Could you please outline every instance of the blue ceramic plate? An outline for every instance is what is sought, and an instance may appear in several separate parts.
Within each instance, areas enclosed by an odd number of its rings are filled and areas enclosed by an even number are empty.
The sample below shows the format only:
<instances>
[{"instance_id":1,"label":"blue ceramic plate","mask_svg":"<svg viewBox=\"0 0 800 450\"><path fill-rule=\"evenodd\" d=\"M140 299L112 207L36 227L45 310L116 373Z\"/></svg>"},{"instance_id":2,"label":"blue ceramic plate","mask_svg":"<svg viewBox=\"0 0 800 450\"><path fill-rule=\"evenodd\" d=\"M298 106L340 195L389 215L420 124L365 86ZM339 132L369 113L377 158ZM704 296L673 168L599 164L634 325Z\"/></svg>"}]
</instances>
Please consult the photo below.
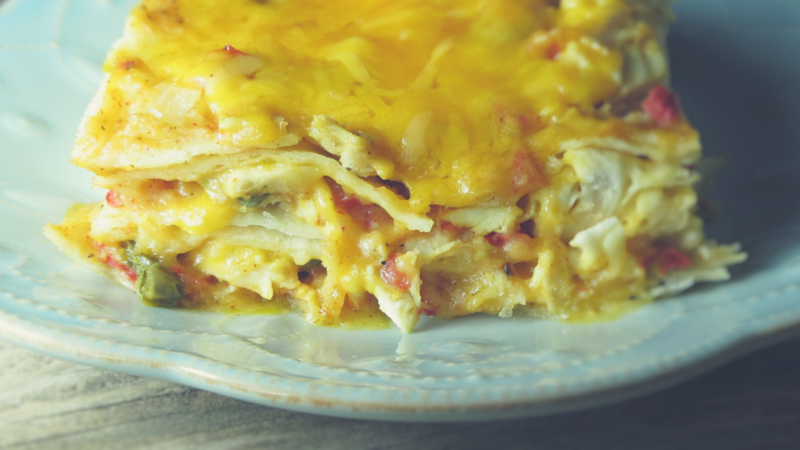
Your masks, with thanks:
<instances>
[{"instance_id":1,"label":"blue ceramic plate","mask_svg":"<svg viewBox=\"0 0 800 450\"><path fill-rule=\"evenodd\" d=\"M681 296L651 304L612 323L571 325L542 320L472 317L446 322L424 319L417 332L403 337L397 330L356 331L308 326L298 316L224 315L143 307L132 294L74 265L41 236L42 225L59 219L70 204L100 197L89 189L91 174L69 165L71 142L83 112L101 78L100 66L111 43L119 34L132 1L83 0L43 2L6 0L0 8L0 336L23 346L89 365L177 382L253 402L302 411L359 418L420 421L499 418L552 413L621 399L676 382L800 326L800 117L800 2L793 0L686 0L676 5L679 20L670 37L674 85L689 116L702 132L707 155L728 158L710 194L725 206L722 215L709 225L709 234L724 242L740 241L752 257L735 269L732 282L697 288Z\"/></svg>"}]
</instances>

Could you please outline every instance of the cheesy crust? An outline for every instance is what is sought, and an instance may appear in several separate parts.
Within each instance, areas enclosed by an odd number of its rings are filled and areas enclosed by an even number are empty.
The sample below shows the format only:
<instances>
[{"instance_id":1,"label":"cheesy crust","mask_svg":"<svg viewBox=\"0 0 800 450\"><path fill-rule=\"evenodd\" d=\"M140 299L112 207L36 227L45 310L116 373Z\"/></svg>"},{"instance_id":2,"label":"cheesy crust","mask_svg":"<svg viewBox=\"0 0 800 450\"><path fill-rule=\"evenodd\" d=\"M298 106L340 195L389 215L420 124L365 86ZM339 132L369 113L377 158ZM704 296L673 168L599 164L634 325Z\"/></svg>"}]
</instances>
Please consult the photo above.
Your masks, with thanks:
<instances>
[{"instance_id":1,"label":"cheesy crust","mask_svg":"<svg viewBox=\"0 0 800 450\"><path fill-rule=\"evenodd\" d=\"M413 330L421 314L447 318L482 312L506 317L525 312L568 318L587 317L688 288L695 282L728 279L726 266L745 259L737 245L721 246L705 239L695 209L701 142L666 85L668 72L663 36L671 17L667 0L358 0L228 0L145 0L132 11L123 36L105 63L106 78L83 119L72 155L74 163L97 174L95 185L109 191L104 203L78 208L59 226L49 225L45 233L64 250L136 290L151 305L241 310L246 305L280 303L302 312L312 324L338 324L354 310L388 316L404 333Z\"/></svg>"}]
</instances>

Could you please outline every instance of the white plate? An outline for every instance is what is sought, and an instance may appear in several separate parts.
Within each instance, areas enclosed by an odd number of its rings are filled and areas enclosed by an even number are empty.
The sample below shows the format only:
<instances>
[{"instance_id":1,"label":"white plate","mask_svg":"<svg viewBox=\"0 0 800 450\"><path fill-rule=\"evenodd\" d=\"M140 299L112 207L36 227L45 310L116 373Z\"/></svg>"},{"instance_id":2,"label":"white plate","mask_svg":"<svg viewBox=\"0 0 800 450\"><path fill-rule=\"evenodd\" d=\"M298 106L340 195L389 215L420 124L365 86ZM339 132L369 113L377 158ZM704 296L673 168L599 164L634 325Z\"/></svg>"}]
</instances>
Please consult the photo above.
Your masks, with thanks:
<instances>
[{"instance_id":1,"label":"white plate","mask_svg":"<svg viewBox=\"0 0 800 450\"><path fill-rule=\"evenodd\" d=\"M403 337L397 330L356 331L308 326L298 316L236 316L143 307L132 294L72 264L41 236L41 227L48 221L59 221L68 205L100 196L89 190L91 175L68 164L71 142L83 111L101 77L100 67L110 43L117 37L132 1L77 0L45 3L13 0L0 4L0 337L49 354L100 367L169 380L254 402L296 410L358 418L419 421L499 418L552 413L625 398L684 378L800 325L800 220L796 195L800 190L800 57L800 1L695 0L677 5L680 19L670 40L674 66L674 84L691 119L703 134L707 155L727 155L729 160L711 193L723 202L724 212L708 232L722 241L742 241L752 258L736 269L733 282L697 288L678 298L659 301L609 324L573 325L523 318L506 320L482 316L449 321L422 320L417 332Z\"/></svg>"}]
</instances>

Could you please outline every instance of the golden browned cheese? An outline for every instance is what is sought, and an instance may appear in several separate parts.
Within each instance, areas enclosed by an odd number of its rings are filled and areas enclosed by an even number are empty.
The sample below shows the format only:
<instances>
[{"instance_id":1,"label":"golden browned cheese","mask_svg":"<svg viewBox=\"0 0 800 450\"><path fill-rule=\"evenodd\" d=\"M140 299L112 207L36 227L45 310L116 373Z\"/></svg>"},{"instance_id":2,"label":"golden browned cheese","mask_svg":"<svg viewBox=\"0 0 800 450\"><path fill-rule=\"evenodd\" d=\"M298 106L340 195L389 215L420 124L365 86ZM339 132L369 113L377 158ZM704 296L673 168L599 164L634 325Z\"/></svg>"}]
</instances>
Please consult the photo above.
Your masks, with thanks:
<instances>
[{"instance_id":1,"label":"golden browned cheese","mask_svg":"<svg viewBox=\"0 0 800 450\"><path fill-rule=\"evenodd\" d=\"M177 162L190 156L186 153L159 160L158 155L199 140L219 144L202 152L233 152L248 148L275 148L293 144L306 135L314 115L325 115L368 139L372 145L369 157L380 162L380 177L403 181L410 190L410 206L416 211L426 213L431 204L460 208L492 197L504 200L514 197L509 175L516 151L532 151L542 165L548 156L558 153L560 140L581 136L624 136L639 130L616 119L594 120L597 105L614 101L624 81L624 49L632 41L645 52L661 53L654 30L622 0L563 1L559 9L547 0L374 1L179 1L147 0L133 11L127 36L106 65L110 77L101 110L86 126L87 130L76 151L76 162L99 173ZM175 117L165 122L154 111L149 91L166 82L199 94L190 117ZM694 132L687 127L662 133L664 139L694 139ZM563 118L570 114L582 116L580 125ZM615 35L622 29L636 36L621 38Z\"/></svg>"},{"instance_id":2,"label":"golden browned cheese","mask_svg":"<svg viewBox=\"0 0 800 450\"><path fill-rule=\"evenodd\" d=\"M662 37L671 18L666 0L225 0L146 0L133 10L125 32L106 62L107 78L85 117L72 155L75 163L100 175L95 183L114 192L101 211L76 221L91 222L87 239L123 260L122 249L131 242L157 260L208 276L233 289L266 299L289 298L314 323L332 323L346 310L381 311L408 332L422 312L443 318L487 311L504 317L530 306L564 317L576 317L690 286L694 281L726 279L725 266L743 258L736 247L719 247L704 240L701 221L693 214L700 147L698 135L678 109L641 111L640 102L653 87L666 83L668 70ZM63 248L79 245L63 228L51 227L48 235ZM268 193L270 198L255 211L241 202ZM308 265L318 259L325 271Z\"/></svg>"}]
</instances>

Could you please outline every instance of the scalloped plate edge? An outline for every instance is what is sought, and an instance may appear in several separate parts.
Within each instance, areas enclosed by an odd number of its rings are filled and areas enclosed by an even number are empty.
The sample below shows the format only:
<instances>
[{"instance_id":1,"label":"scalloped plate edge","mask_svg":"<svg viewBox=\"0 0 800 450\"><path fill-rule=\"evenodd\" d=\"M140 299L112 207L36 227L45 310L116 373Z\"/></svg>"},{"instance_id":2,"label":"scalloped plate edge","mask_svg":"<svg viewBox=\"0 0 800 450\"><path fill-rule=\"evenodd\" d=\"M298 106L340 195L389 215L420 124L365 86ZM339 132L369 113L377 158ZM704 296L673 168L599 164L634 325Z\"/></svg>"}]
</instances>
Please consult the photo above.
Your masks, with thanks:
<instances>
[{"instance_id":1,"label":"scalloped plate edge","mask_svg":"<svg viewBox=\"0 0 800 450\"><path fill-rule=\"evenodd\" d=\"M178 353L149 349L128 344L114 343L112 350L99 349L97 345L83 350L75 344L75 335L43 326L0 310L0 338L19 346L58 358L103 369L168 381L253 403L287 410L346 418L382 421L425 422L446 422L496 420L552 415L602 406L649 394L672 386L712 370L726 363L757 350L800 335L800 319L758 332L732 336L662 371L649 375L635 375L625 378L617 378L601 388L588 389L583 392L549 398L525 399L514 402L489 402L464 405L456 404L400 404L346 400L339 396L307 389L289 391L271 388L268 377L257 387L215 373L216 365L212 364L210 371L189 365L164 362L163 356L149 353ZM142 352L142 357L122 357L118 348L129 350L126 354ZM189 355L181 355L198 362L202 359ZM81 340L99 341L98 339L80 336ZM64 335L72 336L70 340L63 339Z\"/></svg>"}]
</instances>

